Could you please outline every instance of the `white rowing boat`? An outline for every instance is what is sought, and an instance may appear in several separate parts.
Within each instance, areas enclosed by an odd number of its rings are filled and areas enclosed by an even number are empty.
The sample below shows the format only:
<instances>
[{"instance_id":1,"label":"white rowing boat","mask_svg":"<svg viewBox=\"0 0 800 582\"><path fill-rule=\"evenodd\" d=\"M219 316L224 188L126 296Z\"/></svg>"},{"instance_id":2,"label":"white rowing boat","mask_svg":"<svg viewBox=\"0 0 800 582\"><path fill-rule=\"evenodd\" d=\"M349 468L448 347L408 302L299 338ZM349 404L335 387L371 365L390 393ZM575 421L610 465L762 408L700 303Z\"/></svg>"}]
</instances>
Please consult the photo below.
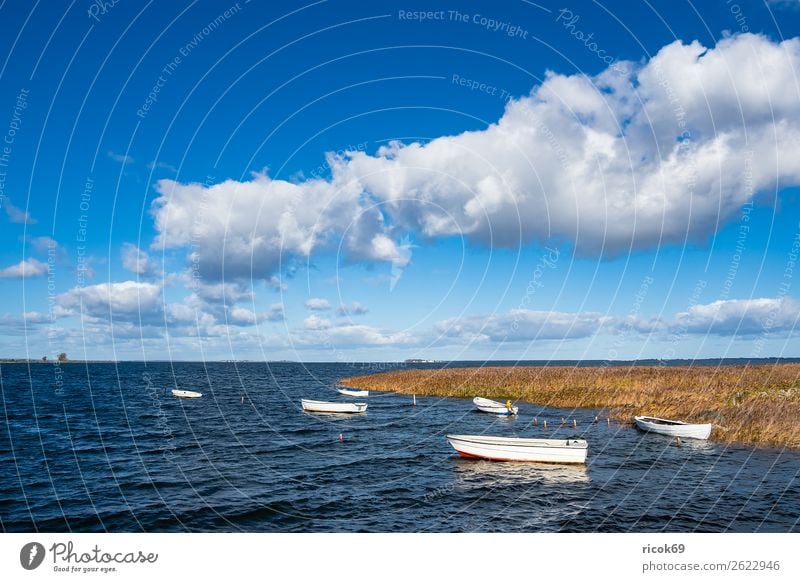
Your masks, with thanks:
<instances>
[{"instance_id":1,"label":"white rowing boat","mask_svg":"<svg viewBox=\"0 0 800 582\"><path fill-rule=\"evenodd\" d=\"M634 419L638 428L645 431L676 437L692 438L705 440L709 438L712 428L712 424L691 424L680 421L644 416L635 416Z\"/></svg>"},{"instance_id":2,"label":"white rowing boat","mask_svg":"<svg viewBox=\"0 0 800 582\"><path fill-rule=\"evenodd\" d=\"M301 403L303 410L310 412L329 413L361 413L366 411L368 405L366 403L354 402L331 402L303 399L302 398Z\"/></svg>"},{"instance_id":3,"label":"white rowing boat","mask_svg":"<svg viewBox=\"0 0 800 582\"><path fill-rule=\"evenodd\" d=\"M181 398L198 398L202 397L202 393L194 391L177 389L174 389L171 391L174 396Z\"/></svg>"},{"instance_id":4,"label":"white rowing boat","mask_svg":"<svg viewBox=\"0 0 800 582\"><path fill-rule=\"evenodd\" d=\"M548 439L501 437L474 435L446 435L447 440L462 457L506 461L516 461L554 463L568 463L585 464L589 444L581 439Z\"/></svg>"},{"instance_id":5,"label":"white rowing boat","mask_svg":"<svg viewBox=\"0 0 800 582\"><path fill-rule=\"evenodd\" d=\"M475 397L473 400L474 405L481 411L483 412L501 415L516 415L518 412L518 406L512 406L509 408L505 405L499 402L480 397Z\"/></svg>"},{"instance_id":6,"label":"white rowing boat","mask_svg":"<svg viewBox=\"0 0 800 582\"><path fill-rule=\"evenodd\" d=\"M361 390L341 387L336 389L339 393L346 396L359 397L369 397L369 390Z\"/></svg>"}]
</instances>

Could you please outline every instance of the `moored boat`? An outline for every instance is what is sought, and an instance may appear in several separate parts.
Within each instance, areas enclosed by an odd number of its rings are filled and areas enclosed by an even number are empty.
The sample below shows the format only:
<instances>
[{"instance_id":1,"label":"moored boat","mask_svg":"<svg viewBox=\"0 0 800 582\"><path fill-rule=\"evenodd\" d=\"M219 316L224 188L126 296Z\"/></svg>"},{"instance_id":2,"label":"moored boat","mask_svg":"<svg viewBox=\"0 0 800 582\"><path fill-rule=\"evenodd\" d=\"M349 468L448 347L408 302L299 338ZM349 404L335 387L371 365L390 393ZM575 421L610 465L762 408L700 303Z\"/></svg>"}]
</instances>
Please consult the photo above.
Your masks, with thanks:
<instances>
[{"instance_id":1,"label":"moored boat","mask_svg":"<svg viewBox=\"0 0 800 582\"><path fill-rule=\"evenodd\" d=\"M518 412L518 406L508 406L496 401L480 397L475 397L473 400L474 405L481 411L483 412L501 415L516 415Z\"/></svg>"},{"instance_id":2,"label":"moored boat","mask_svg":"<svg viewBox=\"0 0 800 582\"><path fill-rule=\"evenodd\" d=\"M709 438L712 428L712 424L692 424L680 421L644 416L635 416L634 419L636 426L643 431L652 432L674 437L692 438L705 440Z\"/></svg>"},{"instance_id":3,"label":"moored boat","mask_svg":"<svg viewBox=\"0 0 800 582\"><path fill-rule=\"evenodd\" d=\"M330 402L305 399L301 399L301 403L303 410L310 412L329 413L361 413L366 411L368 404L361 402Z\"/></svg>"},{"instance_id":4,"label":"moored boat","mask_svg":"<svg viewBox=\"0 0 800 582\"><path fill-rule=\"evenodd\" d=\"M362 390L342 387L336 389L339 393L346 396L359 397L369 397L369 390Z\"/></svg>"},{"instance_id":5,"label":"moored boat","mask_svg":"<svg viewBox=\"0 0 800 582\"><path fill-rule=\"evenodd\" d=\"M172 389L172 394L177 397L182 398L198 398L202 397L202 393L194 391L177 389Z\"/></svg>"},{"instance_id":6,"label":"moored boat","mask_svg":"<svg viewBox=\"0 0 800 582\"><path fill-rule=\"evenodd\" d=\"M446 435L447 440L462 457L506 461L536 462L549 463L566 463L585 464L588 450L588 441L581 439L549 439L502 437L475 435Z\"/></svg>"}]
</instances>

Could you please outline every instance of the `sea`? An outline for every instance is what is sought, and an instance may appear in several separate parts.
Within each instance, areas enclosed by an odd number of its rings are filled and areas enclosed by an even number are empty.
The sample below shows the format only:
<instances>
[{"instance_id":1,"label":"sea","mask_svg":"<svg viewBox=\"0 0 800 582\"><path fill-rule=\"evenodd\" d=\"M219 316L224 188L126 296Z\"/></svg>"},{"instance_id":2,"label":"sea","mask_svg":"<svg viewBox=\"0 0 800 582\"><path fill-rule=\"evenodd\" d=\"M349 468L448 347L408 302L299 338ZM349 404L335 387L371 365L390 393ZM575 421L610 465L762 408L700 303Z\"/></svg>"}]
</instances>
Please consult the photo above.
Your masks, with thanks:
<instances>
[{"instance_id":1,"label":"sea","mask_svg":"<svg viewBox=\"0 0 800 582\"><path fill-rule=\"evenodd\" d=\"M800 532L800 451L685 440L679 448L672 439L608 421L599 410L557 409L521 401L518 417L506 418L476 412L470 400L372 392L367 413L359 415L322 415L302 412L299 399L344 400L333 388L341 377L404 367L430 368L448 364L243 362L122 362L116 363L0 364L0 530L13 532ZM586 467L461 460L444 437L452 433L554 438L581 437L590 442ZM203 392L200 399L178 399L170 393L175 388Z\"/></svg>"}]
</instances>

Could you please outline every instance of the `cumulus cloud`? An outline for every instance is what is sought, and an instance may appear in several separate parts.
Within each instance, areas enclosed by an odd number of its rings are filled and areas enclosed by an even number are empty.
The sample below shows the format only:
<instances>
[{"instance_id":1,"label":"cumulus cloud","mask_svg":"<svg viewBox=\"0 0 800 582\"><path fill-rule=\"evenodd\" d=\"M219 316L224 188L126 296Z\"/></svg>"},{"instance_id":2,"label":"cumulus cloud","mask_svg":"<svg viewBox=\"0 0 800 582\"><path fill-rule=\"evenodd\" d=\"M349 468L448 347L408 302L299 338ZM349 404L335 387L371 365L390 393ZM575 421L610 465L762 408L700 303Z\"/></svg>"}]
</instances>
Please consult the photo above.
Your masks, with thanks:
<instances>
[{"instance_id":1,"label":"cumulus cloud","mask_svg":"<svg viewBox=\"0 0 800 582\"><path fill-rule=\"evenodd\" d=\"M124 243L122 247L122 257L123 267L127 270L139 275L147 275L153 273L155 265L152 262L148 254L135 245L130 243Z\"/></svg>"},{"instance_id":2,"label":"cumulus cloud","mask_svg":"<svg viewBox=\"0 0 800 582\"><path fill-rule=\"evenodd\" d=\"M207 283L200 280L194 280L190 277L186 277L187 284L197 297L207 302L219 302L228 304L232 304L239 301L252 299L254 295L252 290L247 287L242 283L237 281L212 283Z\"/></svg>"},{"instance_id":3,"label":"cumulus cloud","mask_svg":"<svg viewBox=\"0 0 800 582\"><path fill-rule=\"evenodd\" d=\"M323 298L310 298L304 302L307 309L319 311L323 310L327 310L331 308L330 302Z\"/></svg>"},{"instance_id":4,"label":"cumulus cloud","mask_svg":"<svg viewBox=\"0 0 800 582\"><path fill-rule=\"evenodd\" d=\"M260 173L243 182L232 180L209 186L160 179L152 209L157 235L154 245L170 248L192 248L203 277L271 277L287 259L325 249L340 252L350 260L385 261L400 271L410 258L401 241L410 231L428 238L462 236L475 243L510 248L529 241L562 240L582 255L603 256L687 241L703 241L757 194L800 183L800 100L795 76L800 67L800 38L774 42L763 36L744 34L723 38L714 48L675 40L646 62L625 64L627 76L610 69L592 77L549 72L529 95L509 101L502 117L487 128L434 139L427 143L390 143L371 156L362 150L327 156L332 178L289 183Z\"/></svg>"},{"instance_id":5,"label":"cumulus cloud","mask_svg":"<svg viewBox=\"0 0 800 582\"><path fill-rule=\"evenodd\" d=\"M296 256L307 258L316 247L336 248L340 243L353 259L390 260L401 255L385 237L382 215L377 208L363 207L362 192L358 184L347 179L330 182L318 179L296 184L270 178L265 174L255 174L250 182L226 181L209 187L199 184L183 184L170 180L160 180L155 184L159 196L154 200L152 210L157 234L153 246L167 248L193 247L191 258L204 278L213 279L244 277L273 278L283 260Z\"/></svg>"},{"instance_id":6,"label":"cumulus cloud","mask_svg":"<svg viewBox=\"0 0 800 582\"><path fill-rule=\"evenodd\" d=\"M568 313L552 311L535 311L523 309L516 309L504 314L480 316L457 317L438 322L435 327L440 336L452 338L456 337L471 341L489 341L493 342L559 339L574 339L588 337L597 333L604 324L611 323L613 318L599 313Z\"/></svg>"},{"instance_id":7,"label":"cumulus cloud","mask_svg":"<svg viewBox=\"0 0 800 582\"><path fill-rule=\"evenodd\" d=\"M779 298L761 298L738 300L721 300L706 304L693 305L688 311L658 318L641 315L616 315L587 312L575 313L518 309L501 314L467 316L447 319L435 324L434 328L439 336L436 343L445 343L450 339L460 343L479 342L511 342L545 340L566 340L590 337L598 333L622 333L630 337L653 336L656 340L685 335L715 335L731 337L748 337L762 333L786 333L794 330L800 318L800 301L789 297Z\"/></svg>"},{"instance_id":8,"label":"cumulus cloud","mask_svg":"<svg viewBox=\"0 0 800 582\"><path fill-rule=\"evenodd\" d=\"M23 260L16 264L0 270L0 278L15 279L24 279L43 276L47 274L48 267L46 263L31 258Z\"/></svg>"},{"instance_id":9,"label":"cumulus cloud","mask_svg":"<svg viewBox=\"0 0 800 582\"><path fill-rule=\"evenodd\" d=\"M250 326L262 321L266 318L266 315L257 314L249 309L241 307L234 307L229 310L228 322L234 325Z\"/></svg>"},{"instance_id":10,"label":"cumulus cloud","mask_svg":"<svg viewBox=\"0 0 800 582\"><path fill-rule=\"evenodd\" d=\"M596 76L547 74L545 81L528 96L509 103L502 118L485 130L437 139L425 144L391 144L374 156L355 152L347 167L373 195L387 203L397 220L429 236L463 235L486 244L513 246L525 241L553 237L569 241L581 255L604 255L665 244L704 239L757 192L800 181L800 105L794 76L800 65L800 42L797 38L778 44L753 34L724 39L712 50L698 43L672 42L644 65L630 64L631 76L625 77L608 70Z\"/></svg>"},{"instance_id":11,"label":"cumulus cloud","mask_svg":"<svg viewBox=\"0 0 800 582\"><path fill-rule=\"evenodd\" d=\"M315 321L308 325L310 319L315 318L319 320L317 316L313 315L306 319L306 330L294 330L290 337L291 345L298 347L318 347L324 345L339 349L359 347L380 347L416 345L420 343L421 338L415 334L403 331L393 331L365 325L352 325L348 324L333 326L328 320Z\"/></svg>"},{"instance_id":12,"label":"cumulus cloud","mask_svg":"<svg viewBox=\"0 0 800 582\"><path fill-rule=\"evenodd\" d=\"M356 301L350 304L341 304L337 309L337 314L341 316L349 316L362 315L368 313L369 309L364 305Z\"/></svg>"},{"instance_id":13,"label":"cumulus cloud","mask_svg":"<svg viewBox=\"0 0 800 582\"><path fill-rule=\"evenodd\" d=\"M659 318L636 314L618 315L589 312L540 311L517 309L498 314L464 316L446 319L423 331L392 330L340 320L335 322L312 312L300 325L279 336L255 335L244 329L265 321L282 321L284 317L283 304L274 302L265 313L237 305L194 303L189 299L176 303L163 303L161 287L152 283L126 281L73 289L59 296L51 314L32 312L19 316L0 316L0 325L12 334L27 325L45 324L50 317L83 316L86 329L113 335L117 338L160 337L168 330L171 337L239 338L287 347L314 348L325 345L343 349L350 348L468 345L524 344L541 341L568 341L588 338L601 334L624 334L629 341L647 338L656 343L672 340L676 337L713 335L744 339L759 334L783 337L793 332L800 317L800 301L791 297L726 300L693 306L687 311Z\"/></svg>"},{"instance_id":14,"label":"cumulus cloud","mask_svg":"<svg viewBox=\"0 0 800 582\"><path fill-rule=\"evenodd\" d=\"M329 329L332 325L331 321L327 319L314 314L313 314L304 319L304 328L311 330L322 330Z\"/></svg>"},{"instance_id":15,"label":"cumulus cloud","mask_svg":"<svg viewBox=\"0 0 800 582\"><path fill-rule=\"evenodd\" d=\"M37 222L29 213L15 206L8 197L0 197L0 203L5 211L10 222L21 224L36 224Z\"/></svg>"},{"instance_id":16,"label":"cumulus cloud","mask_svg":"<svg viewBox=\"0 0 800 582\"><path fill-rule=\"evenodd\" d=\"M245 327L252 326L265 321L275 322L284 320L284 313L282 304L273 304L268 311L259 313L254 312L250 309L238 306L231 307L227 310L224 322L230 325Z\"/></svg>"},{"instance_id":17,"label":"cumulus cloud","mask_svg":"<svg viewBox=\"0 0 800 582\"><path fill-rule=\"evenodd\" d=\"M36 251L42 253L53 252L57 252L62 250L57 241L48 236L41 236L39 237L34 237L29 239L32 246Z\"/></svg>"},{"instance_id":18,"label":"cumulus cloud","mask_svg":"<svg viewBox=\"0 0 800 582\"><path fill-rule=\"evenodd\" d=\"M282 321L285 319L284 307L282 303L273 303L270 307L266 315L266 320L271 322L275 322Z\"/></svg>"},{"instance_id":19,"label":"cumulus cloud","mask_svg":"<svg viewBox=\"0 0 800 582\"><path fill-rule=\"evenodd\" d=\"M283 318L282 304L273 304L267 312L259 313L235 303L237 299L247 298L252 295L235 285L224 284L203 286L180 302L168 302L164 301L162 285L140 281L125 281L116 283L106 283L74 288L56 297L58 316L82 315L92 323L108 321L117 324L139 324L143 330L165 330L169 328L171 334L178 336L202 334L208 336L231 334L231 327L249 327L263 321L277 321ZM225 304L227 298L233 298L232 302Z\"/></svg>"},{"instance_id":20,"label":"cumulus cloud","mask_svg":"<svg viewBox=\"0 0 800 582\"><path fill-rule=\"evenodd\" d=\"M750 335L762 333L793 331L797 325L800 314L800 300L788 297L782 298L759 298L739 300L722 300L703 305L692 306L688 311L677 315L674 328L683 329L690 333L703 334L713 334L726 336L737 335Z\"/></svg>"},{"instance_id":21,"label":"cumulus cloud","mask_svg":"<svg viewBox=\"0 0 800 582\"><path fill-rule=\"evenodd\" d=\"M83 287L76 287L56 297L58 305L75 313L87 315L94 318L105 319L109 318L132 321L150 321L154 319L163 321L164 305L161 286L152 283L136 281L125 281L114 283L104 283Z\"/></svg>"},{"instance_id":22,"label":"cumulus cloud","mask_svg":"<svg viewBox=\"0 0 800 582\"><path fill-rule=\"evenodd\" d=\"M50 318L48 314L35 311L29 311L31 312L26 312L21 315L17 315L5 314L0 317L0 326L7 327L16 328L27 325L38 325L46 323L50 321Z\"/></svg>"}]
</instances>

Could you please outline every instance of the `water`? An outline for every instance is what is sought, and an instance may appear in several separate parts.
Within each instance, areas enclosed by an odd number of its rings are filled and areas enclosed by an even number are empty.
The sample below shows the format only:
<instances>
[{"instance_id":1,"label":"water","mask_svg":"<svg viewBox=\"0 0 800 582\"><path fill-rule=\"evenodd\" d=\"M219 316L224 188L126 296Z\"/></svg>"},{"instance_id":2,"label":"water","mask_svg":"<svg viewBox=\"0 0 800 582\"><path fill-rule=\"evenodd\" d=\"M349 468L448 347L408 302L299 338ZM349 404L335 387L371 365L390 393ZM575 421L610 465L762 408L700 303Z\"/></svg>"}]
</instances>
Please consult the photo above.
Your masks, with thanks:
<instances>
[{"instance_id":1,"label":"water","mask_svg":"<svg viewBox=\"0 0 800 582\"><path fill-rule=\"evenodd\" d=\"M468 400L417 397L416 408L408 395L372 393L365 416L318 416L300 411L299 398L343 400L330 387L337 379L361 371L345 364L120 363L62 365L63 385L59 385L52 365L2 365L2 400L0 434L0 527L5 531L315 531L471 531L538 532L697 531L800 532L800 452L705 443L686 443L679 449L667 438L604 422L592 423L596 411L547 409L521 402L519 418L505 419L475 412ZM448 432L527 436L583 436L589 440L589 463L584 468L460 460L443 437ZM169 388L202 390L202 400L172 398ZM578 428L559 428L561 416L577 420ZM532 424L533 416L549 420L550 430Z\"/></svg>"}]
</instances>

